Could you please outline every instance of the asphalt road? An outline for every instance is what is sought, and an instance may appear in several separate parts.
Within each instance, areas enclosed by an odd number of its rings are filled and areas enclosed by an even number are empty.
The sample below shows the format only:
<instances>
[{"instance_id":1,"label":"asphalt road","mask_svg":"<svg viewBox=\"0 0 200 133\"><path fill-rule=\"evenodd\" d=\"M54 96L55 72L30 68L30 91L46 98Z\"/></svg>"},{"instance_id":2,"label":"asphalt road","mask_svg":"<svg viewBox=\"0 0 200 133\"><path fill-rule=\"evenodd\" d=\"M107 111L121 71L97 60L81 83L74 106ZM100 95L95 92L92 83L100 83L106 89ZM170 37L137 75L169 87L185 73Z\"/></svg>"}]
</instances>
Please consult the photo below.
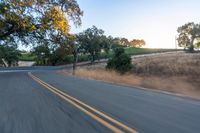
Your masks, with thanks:
<instances>
[{"instance_id":1,"label":"asphalt road","mask_svg":"<svg viewBox=\"0 0 200 133\"><path fill-rule=\"evenodd\" d=\"M49 71L32 71L32 74L48 84L77 99L78 99L97 110L132 129L133 129L141 133L200 133L200 101L187 98L180 97L149 91L142 90L134 88L113 85L93 80L88 80L75 77L65 76L56 73L56 72L48 70ZM40 84L28 75L28 71L17 71L7 72L10 70L6 70L6 72L0 72L0 133L67 133L65 132L74 133L78 133L113 132L112 130L100 122L90 116L89 115L61 97L50 91L44 85ZM87 108L84 108L96 116L116 127L122 131L127 132L128 131L97 114ZM76 101L75 104L79 104Z\"/></svg>"}]
</instances>

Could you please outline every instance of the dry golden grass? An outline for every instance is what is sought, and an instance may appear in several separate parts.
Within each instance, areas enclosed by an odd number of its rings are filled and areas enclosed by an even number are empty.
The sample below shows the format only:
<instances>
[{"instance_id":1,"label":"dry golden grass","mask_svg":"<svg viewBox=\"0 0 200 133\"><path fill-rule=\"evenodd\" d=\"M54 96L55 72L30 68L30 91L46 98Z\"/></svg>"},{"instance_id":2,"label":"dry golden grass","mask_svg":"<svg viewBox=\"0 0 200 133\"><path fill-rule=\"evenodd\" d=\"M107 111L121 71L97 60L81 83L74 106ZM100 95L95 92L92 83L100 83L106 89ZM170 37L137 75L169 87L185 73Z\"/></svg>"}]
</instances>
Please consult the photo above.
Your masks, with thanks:
<instances>
[{"instance_id":1,"label":"dry golden grass","mask_svg":"<svg viewBox=\"0 0 200 133\"><path fill-rule=\"evenodd\" d=\"M136 77L132 75L123 75L123 76L114 71L107 71L103 69L90 69L92 70L86 69L80 69L76 71L76 75L81 77L85 77L89 79L93 79L105 81L115 83L121 83L126 84L131 83L135 85L139 85L139 81L141 81L141 78L137 76ZM133 79L134 77L134 81Z\"/></svg>"},{"instance_id":2,"label":"dry golden grass","mask_svg":"<svg viewBox=\"0 0 200 133\"><path fill-rule=\"evenodd\" d=\"M187 77L182 77L184 76L179 77L175 76L171 77L167 77L151 76L144 76L132 74L123 75L123 76L113 71L109 71L101 69L95 69L91 70L87 69L79 69L78 71L77 69L76 76L77 76L89 79L93 79L108 82L118 84L131 86L136 87L138 86L152 89L168 91L169 92L177 93L186 95L194 97L199 97L200 95L200 91L197 85L192 84L190 81L188 81Z\"/></svg>"},{"instance_id":3,"label":"dry golden grass","mask_svg":"<svg viewBox=\"0 0 200 133\"><path fill-rule=\"evenodd\" d=\"M186 95L194 97L200 97L200 68L199 70L200 62L200 54L192 54L180 53L178 54L164 55L160 56L150 57L139 58L134 60L135 68L132 73L121 75L113 71L108 71L104 69L100 66L100 68L94 67L81 68L77 70L76 75L77 76L90 79L94 79L113 83L132 86L137 86L154 89L158 90L162 90Z\"/></svg>"},{"instance_id":4,"label":"dry golden grass","mask_svg":"<svg viewBox=\"0 0 200 133\"><path fill-rule=\"evenodd\" d=\"M199 71L200 63L200 54L179 53L178 53L176 54L164 55L153 57L147 57L134 60L133 62L135 65L135 67L134 72L137 73L142 74L159 75L178 76L176 75L193 76L200 76L200 69Z\"/></svg>"}]
</instances>

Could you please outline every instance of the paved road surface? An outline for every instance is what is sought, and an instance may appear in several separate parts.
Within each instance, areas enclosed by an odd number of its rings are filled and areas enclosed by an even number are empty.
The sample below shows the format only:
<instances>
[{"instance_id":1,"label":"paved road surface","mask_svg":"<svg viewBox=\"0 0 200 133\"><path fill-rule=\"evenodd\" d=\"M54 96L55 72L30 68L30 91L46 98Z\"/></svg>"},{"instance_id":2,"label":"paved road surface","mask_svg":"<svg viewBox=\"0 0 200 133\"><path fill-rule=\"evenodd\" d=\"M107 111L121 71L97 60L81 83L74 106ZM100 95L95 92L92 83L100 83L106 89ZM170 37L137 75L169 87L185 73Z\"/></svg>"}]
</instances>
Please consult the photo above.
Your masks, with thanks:
<instances>
[{"instance_id":1,"label":"paved road surface","mask_svg":"<svg viewBox=\"0 0 200 133\"><path fill-rule=\"evenodd\" d=\"M163 94L149 91L140 90L135 88L123 87L91 80L82 79L74 77L68 77L60 75L53 71L34 71L32 74L51 85L91 106L130 128L134 129L141 133L199 133L200 129L200 101ZM113 132L109 128L92 118L70 103L48 90L30 77L26 71L20 72L12 72L0 73L0 133L63 133L70 132L78 133L84 132L88 133L99 132ZM127 131L120 127L110 122L101 116L97 115L105 121L110 123L126 133Z\"/></svg>"}]
</instances>

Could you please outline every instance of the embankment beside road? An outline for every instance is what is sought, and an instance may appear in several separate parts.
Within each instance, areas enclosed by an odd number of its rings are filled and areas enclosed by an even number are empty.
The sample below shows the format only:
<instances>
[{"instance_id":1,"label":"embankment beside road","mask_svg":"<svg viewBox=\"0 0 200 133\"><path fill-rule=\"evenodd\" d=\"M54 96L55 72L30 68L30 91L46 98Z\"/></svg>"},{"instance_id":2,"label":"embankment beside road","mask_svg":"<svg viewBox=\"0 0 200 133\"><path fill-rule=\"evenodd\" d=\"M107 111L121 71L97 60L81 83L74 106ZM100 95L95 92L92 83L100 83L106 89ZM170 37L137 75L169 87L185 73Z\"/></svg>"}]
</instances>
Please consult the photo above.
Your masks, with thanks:
<instances>
[{"instance_id":1,"label":"embankment beside road","mask_svg":"<svg viewBox=\"0 0 200 133\"><path fill-rule=\"evenodd\" d=\"M99 80L112 83L125 85L132 86L136 86L148 88L158 90L166 91L168 92L181 94L193 97L200 97L200 78L199 80L200 74L199 68L200 64L200 54L196 53L195 54L183 53L172 53L170 54L162 54L154 56L146 56L133 59L134 68L131 72L124 75L121 75L113 71L109 71L105 70L105 63L96 64L91 66L86 66L80 67L76 72L76 76L86 78Z\"/></svg>"}]
</instances>

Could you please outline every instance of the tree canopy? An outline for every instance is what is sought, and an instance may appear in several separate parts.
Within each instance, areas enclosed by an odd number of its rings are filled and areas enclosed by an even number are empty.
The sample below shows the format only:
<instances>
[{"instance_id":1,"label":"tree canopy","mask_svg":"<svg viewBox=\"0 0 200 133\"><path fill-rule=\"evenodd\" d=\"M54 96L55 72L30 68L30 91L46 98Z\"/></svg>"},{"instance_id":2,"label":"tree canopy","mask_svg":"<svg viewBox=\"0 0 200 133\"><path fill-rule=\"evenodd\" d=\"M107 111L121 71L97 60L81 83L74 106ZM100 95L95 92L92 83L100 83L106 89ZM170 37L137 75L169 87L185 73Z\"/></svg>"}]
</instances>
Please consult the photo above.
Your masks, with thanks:
<instances>
[{"instance_id":1,"label":"tree canopy","mask_svg":"<svg viewBox=\"0 0 200 133\"><path fill-rule=\"evenodd\" d=\"M114 53L113 57L109 59L106 67L108 69L112 69L117 71L121 73L122 74L123 74L131 70L132 69L132 65L131 58L127 53L126 55L124 48L120 47L119 47L115 49L114 48Z\"/></svg>"},{"instance_id":2,"label":"tree canopy","mask_svg":"<svg viewBox=\"0 0 200 133\"><path fill-rule=\"evenodd\" d=\"M77 0L1 0L0 3L0 40L1 42L7 39L8 38L12 38L12 41L16 41L18 42L20 41L24 43L29 44L30 42L33 43L39 40L46 40L50 39L49 35L47 34L54 32L54 34L59 34L68 35L70 26L69 25L69 20L72 20L76 25L80 25L81 23L81 17L83 13L79 7L79 6L76 1Z\"/></svg>"},{"instance_id":3,"label":"tree canopy","mask_svg":"<svg viewBox=\"0 0 200 133\"><path fill-rule=\"evenodd\" d=\"M200 36L200 24L196 24L192 22L188 23L178 28L178 35L177 42L178 40L178 45L181 47L189 48L189 50L193 51L195 42L195 40L199 38Z\"/></svg>"},{"instance_id":4,"label":"tree canopy","mask_svg":"<svg viewBox=\"0 0 200 133\"><path fill-rule=\"evenodd\" d=\"M121 45L126 47L129 46L129 40L126 38L120 38L119 42L120 42Z\"/></svg>"},{"instance_id":5,"label":"tree canopy","mask_svg":"<svg viewBox=\"0 0 200 133\"><path fill-rule=\"evenodd\" d=\"M0 64L3 63L2 60L3 59L6 61L9 66L10 66L14 63L17 63L18 59L19 59L20 53L17 49L17 46L15 45L0 45Z\"/></svg>"},{"instance_id":6,"label":"tree canopy","mask_svg":"<svg viewBox=\"0 0 200 133\"><path fill-rule=\"evenodd\" d=\"M77 40L80 45L80 46L83 51L83 53L89 53L91 57L91 61L94 62L96 58L98 58L99 55L102 49L106 48L104 47L105 41L104 31L100 29L99 29L95 26L91 27L93 28L89 28L83 32L77 35Z\"/></svg>"},{"instance_id":7,"label":"tree canopy","mask_svg":"<svg viewBox=\"0 0 200 133\"><path fill-rule=\"evenodd\" d=\"M143 40L136 39L132 39L134 40L130 41L129 45L130 47L134 47L139 48L145 45L146 44L144 40L142 39Z\"/></svg>"}]
</instances>

